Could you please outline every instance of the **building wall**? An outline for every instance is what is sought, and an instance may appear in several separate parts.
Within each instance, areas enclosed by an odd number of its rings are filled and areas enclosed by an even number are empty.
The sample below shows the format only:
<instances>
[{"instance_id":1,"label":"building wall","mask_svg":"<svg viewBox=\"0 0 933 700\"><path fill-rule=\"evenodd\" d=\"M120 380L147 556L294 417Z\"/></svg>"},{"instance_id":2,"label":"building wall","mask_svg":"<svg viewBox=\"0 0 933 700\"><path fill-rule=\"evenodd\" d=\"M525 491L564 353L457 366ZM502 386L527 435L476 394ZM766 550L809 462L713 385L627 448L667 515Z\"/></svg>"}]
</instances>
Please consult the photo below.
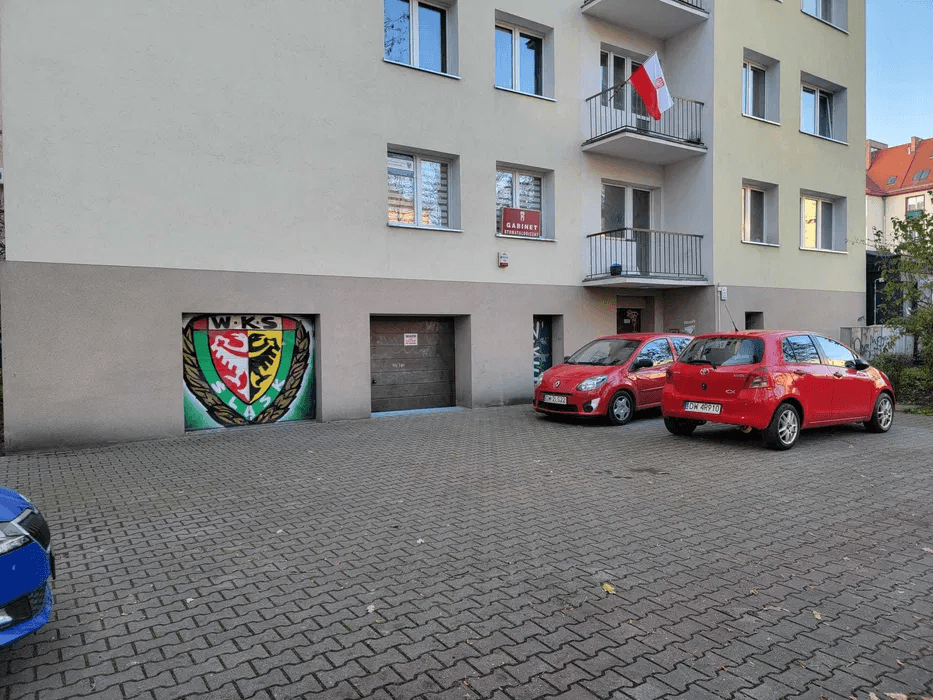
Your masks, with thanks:
<instances>
[{"instance_id":1,"label":"building wall","mask_svg":"<svg viewBox=\"0 0 933 700\"><path fill-rule=\"evenodd\" d=\"M715 282L730 287L760 287L787 290L837 291L864 294L864 252L865 210L864 206L865 72L865 9L863 0L849 0L846 33L801 12L799 3L753 2L733 3L715 15L716 29L715 57L716 111L714 123L715 157L714 196ZM802 132L800 126L801 76L805 72L847 88L846 136L844 144ZM802 189L847 198L847 243L844 252L801 250L800 199ZM747 49L780 61L780 114L778 123L745 117L742 113L742 63ZM778 185L778 247L741 242L742 213L740 203L743 178ZM795 326L819 324L824 311L804 307L795 317ZM835 326L857 323L856 305L845 305L837 310L841 317Z\"/></svg>"}]
</instances>

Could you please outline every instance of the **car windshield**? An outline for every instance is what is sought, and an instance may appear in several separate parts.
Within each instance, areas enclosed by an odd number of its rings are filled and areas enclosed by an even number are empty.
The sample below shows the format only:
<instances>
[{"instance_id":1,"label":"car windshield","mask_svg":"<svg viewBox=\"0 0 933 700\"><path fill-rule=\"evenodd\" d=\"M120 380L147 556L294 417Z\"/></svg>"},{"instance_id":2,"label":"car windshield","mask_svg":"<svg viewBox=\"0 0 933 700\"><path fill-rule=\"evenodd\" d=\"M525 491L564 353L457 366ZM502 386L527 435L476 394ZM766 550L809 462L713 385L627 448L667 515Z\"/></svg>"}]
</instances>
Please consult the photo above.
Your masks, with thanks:
<instances>
[{"instance_id":1,"label":"car windshield","mask_svg":"<svg viewBox=\"0 0 933 700\"><path fill-rule=\"evenodd\" d=\"M568 358L567 364L588 365L617 365L625 363L639 346L640 342L635 340L619 339L598 339L589 343Z\"/></svg>"},{"instance_id":2,"label":"car windshield","mask_svg":"<svg viewBox=\"0 0 933 700\"><path fill-rule=\"evenodd\" d=\"M714 366L756 364L762 361L764 350L764 342L758 338L715 337L697 339L692 342L680 357L680 361L689 364L706 364Z\"/></svg>"}]
</instances>

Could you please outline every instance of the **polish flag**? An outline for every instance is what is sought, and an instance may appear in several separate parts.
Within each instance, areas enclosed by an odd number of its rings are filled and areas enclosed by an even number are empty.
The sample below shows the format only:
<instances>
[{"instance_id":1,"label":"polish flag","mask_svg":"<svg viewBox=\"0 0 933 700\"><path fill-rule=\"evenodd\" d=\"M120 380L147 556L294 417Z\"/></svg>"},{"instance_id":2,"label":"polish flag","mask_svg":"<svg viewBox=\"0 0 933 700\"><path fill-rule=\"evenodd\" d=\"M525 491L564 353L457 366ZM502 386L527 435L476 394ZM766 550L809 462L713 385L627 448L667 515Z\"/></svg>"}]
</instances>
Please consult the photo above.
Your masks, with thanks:
<instances>
[{"instance_id":1,"label":"polish flag","mask_svg":"<svg viewBox=\"0 0 933 700\"><path fill-rule=\"evenodd\" d=\"M630 81L643 101L649 114L656 120L660 120L663 112L673 106L673 102L668 90L656 52L638 69L632 74Z\"/></svg>"}]
</instances>

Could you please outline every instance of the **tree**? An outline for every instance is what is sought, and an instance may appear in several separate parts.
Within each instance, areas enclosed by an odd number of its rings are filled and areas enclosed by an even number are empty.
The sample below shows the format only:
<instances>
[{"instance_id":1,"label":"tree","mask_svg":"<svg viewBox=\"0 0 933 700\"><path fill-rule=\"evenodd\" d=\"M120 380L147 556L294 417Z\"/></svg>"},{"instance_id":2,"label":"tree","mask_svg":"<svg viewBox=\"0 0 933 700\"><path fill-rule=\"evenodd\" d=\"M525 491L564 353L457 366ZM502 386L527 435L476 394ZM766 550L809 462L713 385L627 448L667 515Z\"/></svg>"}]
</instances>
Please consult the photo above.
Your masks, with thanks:
<instances>
[{"instance_id":1,"label":"tree","mask_svg":"<svg viewBox=\"0 0 933 700\"><path fill-rule=\"evenodd\" d=\"M880 268L883 279L882 293L883 305L888 319L886 325L899 329L902 333L914 336L921 348L923 363L933 377L933 214L922 212L910 218L892 219L894 235L886 241L879 231L875 231L877 249L880 254Z\"/></svg>"}]
</instances>

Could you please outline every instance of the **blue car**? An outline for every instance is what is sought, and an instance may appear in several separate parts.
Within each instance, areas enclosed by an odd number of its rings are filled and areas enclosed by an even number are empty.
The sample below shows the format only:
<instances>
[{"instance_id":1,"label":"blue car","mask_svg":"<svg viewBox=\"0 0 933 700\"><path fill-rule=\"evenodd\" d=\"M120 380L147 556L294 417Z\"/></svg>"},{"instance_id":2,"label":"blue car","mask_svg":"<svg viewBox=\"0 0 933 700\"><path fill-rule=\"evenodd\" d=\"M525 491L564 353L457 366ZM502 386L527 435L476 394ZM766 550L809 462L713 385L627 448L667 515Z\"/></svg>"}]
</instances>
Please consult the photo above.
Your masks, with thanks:
<instances>
[{"instance_id":1,"label":"blue car","mask_svg":"<svg viewBox=\"0 0 933 700\"><path fill-rule=\"evenodd\" d=\"M52 608L52 594L50 581L54 576L54 559L51 549L51 539L49 527L37 508L16 491L0 486L0 646L6 645L36 630L49 620Z\"/></svg>"}]
</instances>

